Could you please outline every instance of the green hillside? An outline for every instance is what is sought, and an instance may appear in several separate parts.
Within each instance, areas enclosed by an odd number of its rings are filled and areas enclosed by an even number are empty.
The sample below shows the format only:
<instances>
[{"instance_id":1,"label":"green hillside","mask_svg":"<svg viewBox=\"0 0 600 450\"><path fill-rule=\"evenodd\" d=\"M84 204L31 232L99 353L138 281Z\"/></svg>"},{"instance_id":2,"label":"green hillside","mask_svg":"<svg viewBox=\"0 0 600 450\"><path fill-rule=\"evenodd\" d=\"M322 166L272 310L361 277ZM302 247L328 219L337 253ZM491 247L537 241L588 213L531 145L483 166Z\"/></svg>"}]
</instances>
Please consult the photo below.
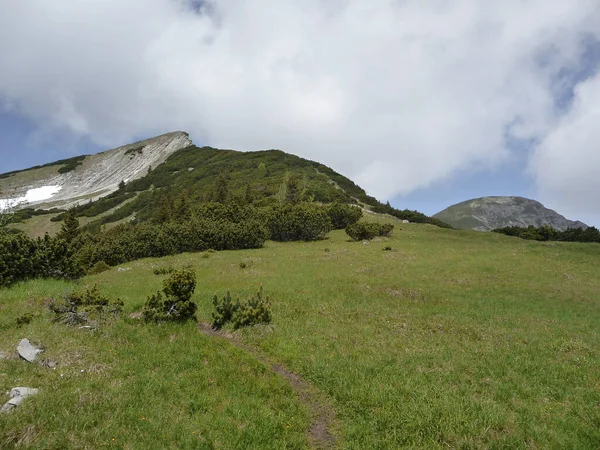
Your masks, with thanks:
<instances>
[{"instance_id":1,"label":"green hillside","mask_svg":"<svg viewBox=\"0 0 600 450\"><path fill-rule=\"evenodd\" d=\"M444 227L450 227L441 221L415 211L395 209L366 194L364 190L349 179L322 164L277 150L246 152L192 146L173 153L166 162L150 170L145 176L130 183L124 183L121 189L99 200L82 204L74 209L77 216L86 218L85 223L91 227L134 219L144 221L152 218L165 202L175 202L183 192L191 204L196 205L214 200L218 182L225 183L228 193L226 201L241 204L251 203L257 207L278 204L278 193L286 177L293 176L303 193L303 200L325 203L339 202L360 204L377 212L389 214L412 222L429 223ZM24 225L19 227L33 235L40 235L39 230ZM55 221L64 219L64 213L51 218ZM24 220L31 216L25 215Z\"/></svg>"},{"instance_id":2,"label":"green hillside","mask_svg":"<svg viewBox=\"0 0 600 450\"><path fill-rule=\"evenodd\" d=\"M185 254L158 259L138 260L82 280L77 286L68 282L33 280L0 291L0 350L9 359L0 359L0 393L19 385L39 388L41 392L10 414L0 414L0 448L220 448L224 449L381 448L597 448L600 441L600 332L600 244L532 242L493 233L447 230L435 226L397 222L391 237L351 243L343 231L332 231L327 240L312 242L268 243L261 249ZM194 297L199 323L211 322L212 297L230 291L243 297L256 291L260 283L272 300L273 322L236 331L227 328L222 337L204 334L195 324L144 324L136 318L148 296L157 290L165 277L159 269L190 267L198 274ZM123 316L94 330L52 323L48 297L60 298L68 290L94 284L108 297L124 300ZM56 370L17 359L14 348L24 336L46 347L42 357L57 362ZM314 393L308 396L297 378L285 376L282 367L304 380ZM32 321L18 326L17 319L31 313ZM383 220L369 214L368 220Z\"/></svg>"}]
</instances>

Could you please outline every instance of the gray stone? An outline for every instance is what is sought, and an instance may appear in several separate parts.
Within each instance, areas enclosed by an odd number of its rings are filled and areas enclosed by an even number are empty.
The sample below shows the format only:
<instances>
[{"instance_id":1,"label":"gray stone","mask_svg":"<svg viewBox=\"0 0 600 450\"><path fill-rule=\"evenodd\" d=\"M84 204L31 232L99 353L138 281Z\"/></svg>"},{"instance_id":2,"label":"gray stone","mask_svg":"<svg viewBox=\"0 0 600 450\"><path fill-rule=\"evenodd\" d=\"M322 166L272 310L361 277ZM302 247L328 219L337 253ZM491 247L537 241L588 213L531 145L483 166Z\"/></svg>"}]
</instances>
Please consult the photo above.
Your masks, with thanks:
<instances>
[{"instance_id":1,"label":"gray stone","mask_svg":"<svg viewBox=\"0 0 600 450\"><path fill-rule=\"evenodd\" d=\"M21 387L14 387L9 393L9 398L13 399L18 398L24 398L37 394L40 390L35 388Z\"/></svg>"},{"instance_id":2,"label":"gray stone","mask_svg":"<svg viewBox=\"0 0 600 450\"><path fill-rule=\"evenodd\" d=\"M403 220L402 223L406 224L410 223L409 220Z\"/></svg>"},{"instance_id":3,"label":"gray stone","mask_svg":"<svg viewBox=\"0 0 600 450\"><path fill-rule=\"evenodd\" d=\"M5 359L7 359L7 357L5 353L0 351L0 360Z\"/></svg>"},{"instance_id":4,"label":"gray stone","mask_svg":"<svg viewBox=\"0 0 600 450\"><path fill-rule=\"evenodd\" d=\"M122 272L132 270L129 268L118 267L117 270L118 272Z\"/></svg>"},{"instance_id":5,"label":"gray stone","mask_svg":"<svg viewBox=\"0 0 600 450\"><path fill-rule=\"evenodd\" d=\"M57 365L57 364L55 361L47 359L45 359L39 362L42 367L46 367L51 369L55 369Z\"/></svg>"},{"instance_id":6,"label":"gray stone","mask_svg":"<svg viewBox=\"0 0 600 450\"><path fill-rule=\"evenodd\" d=\"M22 358L29 362L34 362L37 357L39 353L43 352L43 349L38 348L32 345L28 339L22 339L17 347L17 351Z\"/></svg>"},{"instance_id":7,"label":"gray stone","mask_svg":"<svg viewBox=\"0 0 600 450\"><path fill-rule=\"evenodd\" d=\"M11 411L22 404L25 398L37 394L40 390L33 388L21 387L17 387L12 389L9 393L9 399L0 409L0 413L6 413Z\"/></svg>"}]
</instances>

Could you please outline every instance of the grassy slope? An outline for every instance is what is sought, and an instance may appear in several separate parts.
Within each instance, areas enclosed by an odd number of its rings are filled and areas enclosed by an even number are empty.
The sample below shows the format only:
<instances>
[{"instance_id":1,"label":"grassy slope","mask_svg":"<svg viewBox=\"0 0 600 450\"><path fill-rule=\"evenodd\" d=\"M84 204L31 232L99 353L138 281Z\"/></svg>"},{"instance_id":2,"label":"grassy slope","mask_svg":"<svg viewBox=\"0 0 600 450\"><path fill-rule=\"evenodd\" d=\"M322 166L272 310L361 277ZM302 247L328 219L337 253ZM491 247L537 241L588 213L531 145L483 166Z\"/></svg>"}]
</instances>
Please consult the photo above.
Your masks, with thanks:
<instances>
[{"instance_id":1,"label":"grassy slope","mask_svg":"<svg viewBox=\"0 0 600 450\"><path fill-rule=\"evenodd\" d=\"M329 240L313 243L268 243L265 249L216 253L205 259L196 253L130 263L130 272L113 271L85 279L84 284L97 281L103 291L125 299L127 312L139 310L148 294L159 287L161 278L152 274L152 267L194 265L200 282L195 295L201 321L210 321L212 295L231 288L233 293L251 294L261 282L274 301L274 324L242 331L239 338L296 371L333 400L342 427L341 448L456 447L485 448L597 448L600 443L600 336L597 325L600 321L600 246L593 244L537 243L490 233L445 230L426 225L398 224L391 239L367 244L347 242L344 232L332 232ZM230 344L202 336L192 326L142 326L128 319L96 335L48 324L38 297L59 293L68 287L60 283L35 281L1 292L0 351L12 350L22 336L42 341L60 365L56 371L43 370L20 361L0 361L0 391L19 385L42 387L42 393L10 416L0 416L0 446L21 438L37 448L61 446L110 446L114 437L122 448L166 447L193 448L199 442L218 441L220 448L302 448L309 418L285 382ZM41 315L21 330L13 326L16 316L32 309ZM385 245L392 245L393 252L381 251ZM241 260L249 267L240 270Z\"/></svg>"}]
</instances>

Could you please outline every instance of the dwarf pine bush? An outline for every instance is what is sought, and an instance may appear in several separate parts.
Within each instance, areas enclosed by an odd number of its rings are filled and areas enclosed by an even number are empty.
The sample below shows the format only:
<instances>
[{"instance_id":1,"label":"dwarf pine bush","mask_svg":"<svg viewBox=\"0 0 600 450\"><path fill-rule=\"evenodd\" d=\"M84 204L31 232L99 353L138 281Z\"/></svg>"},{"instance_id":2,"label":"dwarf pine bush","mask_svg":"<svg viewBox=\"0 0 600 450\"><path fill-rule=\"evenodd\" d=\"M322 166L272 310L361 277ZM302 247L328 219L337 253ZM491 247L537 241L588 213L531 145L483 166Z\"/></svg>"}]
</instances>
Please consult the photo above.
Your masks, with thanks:
<instances>
[{"instance_id":1,"label":"dwarf pine bush","mask_svg":"<svg viewBox=\"0 0 600 450\"><path fill-rule=\"evenodd\" d=\"M215 310L212 314L213 319L212 324L213 329L221 329L224 325L232 320L233 316L239 307L239 299L237 302L233 302L232 300L230 291L228 290L226 295L222 299L218 299L217 295L214 295L213 299L213 303Z\"/></svg>"},{"instance_id":2,"label":"dwarf pine bush","mask_svg":"<svg viewBox=\"0 0 600 450\"><path fill-rule=\"evenodd\" d=\"M234 329L238 329L242 327L251 326L258 324L266 324L271 322L271 304L269 296L264 297L262 283L258 292L244 302L240 302L239 298L234 302L232 300L230 290L221 300L215 295L213 298L213 303L215 310L212 315L213 319L212 326L215 329L220 329L230 321Z\"/></svg>"},{"instance_id":3,"label":"dwarf pine bush","mask_svg":"<svg viewBox=\"0 0 600 450\"><path fill-rule=\"evenodd\" d=\"M74 291L66 293L63 299L59 300L55 299L50 303L49 308L55 314L54 321L60 323L73 326L82 324L103 322L110 318L118 317L122 311L124 303L121 299L112 300L100 294L96 283L91 289L88 287L85 292Z\"/></svg>"},{"instance_id":4,"label":"dwarf pine bush","mask_svg":"<svg viewBox=\"0 0 600 450\"><path fill-rule=\"evenodd\" d=\"M357 222L346 227L345 231L354 241L363 240L370 240L377 236L389 236L394 228L394 225L389 223L383 224L368 222Z\"/></svg>"},{"instance_id":5,"label":"dwarf pine bush","mask_svg":"<svg viewBox=\"0 0 600 450\"><path fill-rule=\"evenodd\" d=\"M183 270L173 272L170 277L164 280L162 292L158 292L148 297L147 301L142 312L143 319L147 322L176 321L180 322L195 318L195 313L197 309L197 305L191 301L196 285L196 273L189 269L181 269Z\"/></svg>"},{"instance_id":6,"label":"dwarf pine bush","mask_svg":"<svg viewBox=\"0 0 600 450\"><path fill-rule=\"evenodd\" d=\"M255 296L248 298L246 302L241 303L233 315L232 320L233 329L238 329L247 326L252 326L258 324L266 324L271 322L271 305L269 296L264 297L262 285L261 285L258 292Z\"/></svg>"}]
</instances>

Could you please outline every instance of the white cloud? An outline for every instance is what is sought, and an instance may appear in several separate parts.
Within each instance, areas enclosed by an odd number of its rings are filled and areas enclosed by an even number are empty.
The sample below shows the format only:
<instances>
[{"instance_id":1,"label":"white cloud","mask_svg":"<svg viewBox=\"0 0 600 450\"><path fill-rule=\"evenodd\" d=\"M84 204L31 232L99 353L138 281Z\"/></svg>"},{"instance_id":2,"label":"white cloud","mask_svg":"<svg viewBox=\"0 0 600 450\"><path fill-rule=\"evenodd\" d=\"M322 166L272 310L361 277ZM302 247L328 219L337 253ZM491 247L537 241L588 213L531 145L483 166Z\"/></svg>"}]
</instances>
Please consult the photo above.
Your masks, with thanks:
<instances>
[{"instance_id":1,"label":"white cloud","mask_svg":"<svg viewBox=\"0 0 600 450\"><path fill-rule=\"evenodd\" d=\"M546 196L564 191L555 179L565 180L572 177L582 182L573 195L592 196L586 167L560 164L572 146L565 148L555 133L566 133L577 118L589 116L594 106L583 99L591 89L582 85L577 96L579 104L563 119L563 112L555 107L559 76L566 69L581 66L585 36L600 37L600 6L596 0L506 0L501 2L478 0L213 0L210 15L193 13L183 0L28 0L27 2L0 2L0 98L16 106L21 113L35 120L42 130L61 130L86 136L103 145L118 145L136 136L184 128L197 143L247 150L277 148L322 161L354 179L383 200L450 177L460 169L497 165L511 156L506 137L545 142L538 150L531 166ZM542 167L558 167L561 177L544 177ZM591 121L577 120L578 126L594 131ZM571 202L567 194L555 203ZM586 148L585 132L578 147Z\"/></svg>"},{"instance_id":2,"label":"white cloud","mask_svg":"<svg viewBox=\"0 0 600 450\"><path fill-rule=\"evenodd\" d=\"M572 107L568 113L538 146L531 161L531 168L540 190L540 197L545 200L550 207L554 207L568 217L575 217L585 222L600 224L600 177L598 171L600 167L600 75L580 84L575 91L575 97Z\"/></svg>"}]
</instances>

